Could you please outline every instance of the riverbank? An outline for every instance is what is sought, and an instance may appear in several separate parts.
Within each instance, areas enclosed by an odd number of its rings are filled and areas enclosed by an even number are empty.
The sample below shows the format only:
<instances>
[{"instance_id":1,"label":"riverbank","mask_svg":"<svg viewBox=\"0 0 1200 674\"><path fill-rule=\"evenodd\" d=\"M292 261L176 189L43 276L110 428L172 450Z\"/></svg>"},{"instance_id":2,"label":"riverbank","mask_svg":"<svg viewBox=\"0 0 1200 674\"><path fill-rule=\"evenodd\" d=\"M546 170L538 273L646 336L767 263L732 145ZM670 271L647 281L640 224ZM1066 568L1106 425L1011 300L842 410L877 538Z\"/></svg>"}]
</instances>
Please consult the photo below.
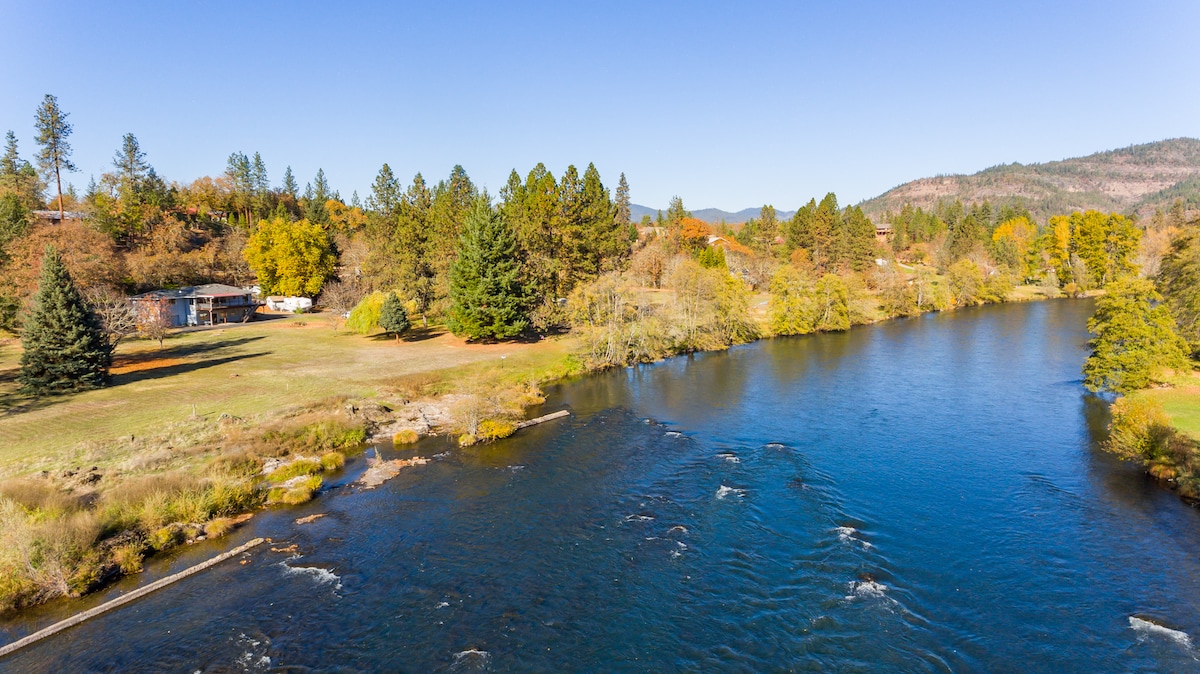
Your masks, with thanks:
<instances>
[{"instance_id":1,"label":"riverbank","mask_svg":"<svg viewBox=\"0 0 1200 674\"><path fill-rule=\"evenodd\" d=\"M160 350L145 342L128 343L117 353L113 387L55 399L26 399L15 392L16 350L10 344L0 356L0 473L3 477L5 550L0 556L6 581L0 584L0 609L27 606L64 594L82 594L141 567L141 559L188 541L218 536L229 530L228 518L270 502L303 502L320 488L320 473L339 465L323 466L325 456L342 455L367 437L413 441L424 434L457 433L462 445L510 434L525 408L541 401L539 386L589 369L574 355L579 345L570 334L526 343L468 344L435 329L418 331L403 342L336 332L321 316L298 316L265 323L176 335ZM269 460L313 456L313 470L263 470ZM1041 299L1037 287L1014 290L1011 301ZM756 320L765 318L765 296L755 298ZM888 317L875 310L857 323L875 323Z\"/></svg>"}]
</instances>

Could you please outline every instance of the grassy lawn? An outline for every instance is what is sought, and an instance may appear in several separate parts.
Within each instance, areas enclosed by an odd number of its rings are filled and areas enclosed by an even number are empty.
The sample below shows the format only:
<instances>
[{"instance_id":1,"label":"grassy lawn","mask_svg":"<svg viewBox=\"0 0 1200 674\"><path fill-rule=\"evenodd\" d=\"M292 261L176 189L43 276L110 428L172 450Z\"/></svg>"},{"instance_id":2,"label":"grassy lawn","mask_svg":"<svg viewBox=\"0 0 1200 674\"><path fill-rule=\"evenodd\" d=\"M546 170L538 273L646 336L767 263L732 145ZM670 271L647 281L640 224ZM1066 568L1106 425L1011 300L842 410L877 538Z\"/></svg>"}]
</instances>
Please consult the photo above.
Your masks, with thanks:
<instances>
[{"instance_id":1,"label":"grassy lawn","mask_svg":"<svg viewBox=\"0 0 1200 674\"><path fill-rule=\"evenodd\" d=\"M1172 388L1152 389L1140 393L1162 402L1164 410L1170 418L1173 426L1179 431L1200 442L1200 373L1194 372L1172 378Z\"/></svg>"},{"instance_id":2,"label":"grassy lawn","mask_svg":"<svg viewBox=\"0 0 1200 674\"><path fill-rule=\"evenodd\" d=\"M53 457L68 459L90 443L110 442L119 438L162 434L167 427L197 417L211 421L224 414L247 419L337 396L370 397L415 377L428 386L446 389L445 378L497 372L527 379L562 366L570 347L566 339L547 339L536 343L468 344L438 329L416 329L402 342L380 336L366 337L332 329L331 324L319 315L281 317L233 327L186 332L168 338L160 351L157 343L139 340L122 343L115 357L112 387L61 397L35 399L20 395L16 381L20 351L15 340L0 346L0 476L25 473L60 464Z\"/></svg>"}]
</instances>

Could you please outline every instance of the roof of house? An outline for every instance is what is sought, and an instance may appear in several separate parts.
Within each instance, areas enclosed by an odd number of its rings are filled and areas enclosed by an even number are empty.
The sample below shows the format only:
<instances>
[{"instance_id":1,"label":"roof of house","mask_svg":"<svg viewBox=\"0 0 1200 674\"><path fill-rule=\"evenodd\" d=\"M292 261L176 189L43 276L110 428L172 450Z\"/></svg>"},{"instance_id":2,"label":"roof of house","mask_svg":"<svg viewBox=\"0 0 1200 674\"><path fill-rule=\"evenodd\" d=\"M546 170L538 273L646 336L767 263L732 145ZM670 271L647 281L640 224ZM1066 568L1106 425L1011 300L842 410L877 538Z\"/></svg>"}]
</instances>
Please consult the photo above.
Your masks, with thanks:
<instances>
[{"instance_id":1,"label":"roof of house","mask_svg":"<svg viewBox=\"0 0 1200 674\"><path fill-rule=\"evenodd\" d=\"M35 210L31 212L36 218L47 219L58 219L59 215L59 210ZM86 217L86 213L81 211L65 211L63 215L65 219L72 219L81 220Z\"/></svg>"},{"instance_id":2,"label":"roof of house","mask_svg":"<svg viewBox=\"0 0 1200 674\"><path fill-rule=\"evenodd\" d=\"M222 284L204 284L206 285L186 287L173 290L161 289L135 296L130 299L181 299L215 297L243 296L253 294L250 290Z\"/></svg>"}]
</instances>

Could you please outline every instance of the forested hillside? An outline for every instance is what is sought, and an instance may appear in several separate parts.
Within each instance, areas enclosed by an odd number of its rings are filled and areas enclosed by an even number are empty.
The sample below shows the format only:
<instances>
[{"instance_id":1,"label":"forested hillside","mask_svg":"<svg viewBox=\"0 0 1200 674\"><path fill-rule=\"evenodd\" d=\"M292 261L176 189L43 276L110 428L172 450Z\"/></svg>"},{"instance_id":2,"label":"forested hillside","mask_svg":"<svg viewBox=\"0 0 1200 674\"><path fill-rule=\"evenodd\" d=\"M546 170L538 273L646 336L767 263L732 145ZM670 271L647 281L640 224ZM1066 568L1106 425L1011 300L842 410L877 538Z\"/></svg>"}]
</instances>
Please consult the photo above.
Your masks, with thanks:
<instances>
[{"instance_id":1,"label":"forested hillside","mask_svg":"<svg viewBox=\"0 0 1200 674\"><path fill-rule=\"evenodd\" d=\"M1024 165L1018 163L996 166L971 175L954 175L925 178L906 183L859 205L872 219L879 219L886 213L899 211L906 205L931 210L940 202L978 203L987 200L995 206L1021 206L1040 222L1052 215L1090 209L1149 218L1157 210L1166 211L1179 199L1188 211L1200 209L1200 139L1177 138L1048 163Z\"/></svg>"}]
</instances>

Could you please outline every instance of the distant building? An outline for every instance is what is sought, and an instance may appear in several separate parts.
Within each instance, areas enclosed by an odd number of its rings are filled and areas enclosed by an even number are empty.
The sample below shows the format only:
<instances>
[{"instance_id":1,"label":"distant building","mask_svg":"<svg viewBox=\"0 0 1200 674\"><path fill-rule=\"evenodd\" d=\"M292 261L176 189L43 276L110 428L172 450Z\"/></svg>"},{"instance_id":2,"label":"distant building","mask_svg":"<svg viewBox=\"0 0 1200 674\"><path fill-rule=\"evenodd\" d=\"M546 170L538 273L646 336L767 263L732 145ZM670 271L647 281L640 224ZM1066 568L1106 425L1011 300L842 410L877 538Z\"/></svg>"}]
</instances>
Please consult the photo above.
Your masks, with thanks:
<instances>
[{"instance_id":1,"label":"distant building","mask_svg":"<svg viewBox=\"0 0 1200 674\"><path fill-rule=\"evenodd\" d=\"M893 232L893 227L889 224L884 223L882 224L877 224L875 228L875 237L878 243L882 244L886 244L889 240Z\"/></svg>"},{"instance_id":2,"label":"distant building","mask_svg":"<svg viewBox=\"0 0 1200 674\"><path fill-rule=\"evenodd\" d=\"M86 216L85 212L77 211L66 211L62 213L62 219L58 210L36 210L31 212L35 220L40 224L60 224L66 221L82 222Z\"/></svg>"},{"instance_id":3,"label":"distant building","mask_svg":"<svg viewBox=\"0 0 1200 674\"><path fill-rule=\"evenodd\" d=\"M312 308L313 304L311 298L291 296L269 296L265 299L267 308L273 311L296 312L306 312Z\"/></svg>"},{"instance_id":4,"label":"distant building","mask_svg":"<svg viewBox=\"0 0 1200 674\"><path fill-rule=\"evenodd\" d=\"M136 308L144 303L162 300L167 301L173 326L213 325L234 322L246 322L252 318L259 305L254 299L251 290L220 284L208 284L172 290L157 290L129 298Z\"/></svg>"}]
</instances>

